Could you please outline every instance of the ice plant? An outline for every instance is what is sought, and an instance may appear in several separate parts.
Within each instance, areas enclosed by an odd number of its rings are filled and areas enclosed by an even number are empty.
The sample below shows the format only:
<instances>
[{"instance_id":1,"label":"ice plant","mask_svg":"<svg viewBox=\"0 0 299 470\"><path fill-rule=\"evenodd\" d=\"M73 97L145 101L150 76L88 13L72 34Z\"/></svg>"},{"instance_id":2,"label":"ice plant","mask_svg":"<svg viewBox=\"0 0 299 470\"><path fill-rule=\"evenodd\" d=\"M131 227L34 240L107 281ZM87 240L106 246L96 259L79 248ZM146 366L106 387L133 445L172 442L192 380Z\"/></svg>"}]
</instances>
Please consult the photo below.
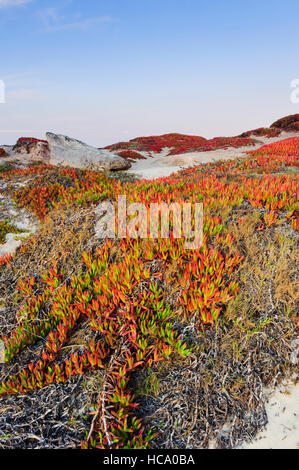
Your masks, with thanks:
<instances>
[{"instance_id":1,"label":"ice plant","mask_svg":"<svg viewBox=\"0 0 299 470\"><path fill-rule=\"evenodd\" d=\"M230 147L236 147L236 148L255 144L253 140L249 138L233 137L230 138L222 137L215 138L208 140L200 136L187 135L174 133L158 136L140 137L133 139L128 142L122 142L108 146L107 148L113 151L141 151L157 153L161 152L164 148L169 149L169 154L174 155L188 152L201 151L207 151L219 149L224 149Z\"/></svg>"},{"instance_id":2,"label":"ice plant","mask_svg":"<svg viewBox=\"0 0 299 470\"><path fill-rule=\"evenodd\" d=\"M7 155L6 151L2 148L0 146L0 158L5 158Z\"/></svg>"},{"instance_id":3,"label":"ice plant","mask_svg":"<svg viewBox=\"0 0 299 470\"><path fill-rule=\"evenodd\" d=\"M182 171L170 177L124 184L98 172L40 165L0 173L2 179L31 177L28 185L11 193L17 205L31 209L42 221L52 210L64 209L93 208L98 202L107 199L116 201L119 195L126 195L128 203L142 202L149 210L151 203L202 202L204 206L203 243L199 249L189 250L184 248L185 237L175 238L171 230L169 238L106 240L92 251L82 251L82 269L70 277L59 262L55 262L42 274L20 280L17 287L20 304L14 330L4 339L6 362L17 358L20 353L30 345L38 345L41 351L35 362L28 364L4 380L0 386L0 396L28 393L58 383L64 383L72 377L84 374L88 371L97 370L102 374L103 388L89 434L82 444L82 448L146 448L153 437L151 433L146 433L142 421L136 416L137 400L130 386L131 378L136 371L150 368L161 361L170 361L175 354L185 358L191 351L175 326L191 318L195 319L198 330L215 327L240 288L236 275L242 267L244 254L235 249L236 237L229 228L227 213L235 229L246 229L246 214L255 211L259 214L254 229L260 235L276 230L279 224L287 223L290 231L299 229L297 172L299 153L299 139L295 138L264 146L236 160L206 164ZM126 152L127 158L133 158L132 152L159 152L166 146L171 154L190 151L200 151L233 146L250 145L252 141L246 138L220 138L208 140L198 137L174 134L156 137L140 138L110 147L113 151ZM74 350L69 340L82 324L88 332L88 341ZM21 256L38 243L38 235L20 248L16 256ZM13 259L10 255L0 257L0 270L9 269ZM171 305L167 300L173 286L177 295ZM264 130L256 130L261 136ZM173 230L173 218L169 227Z\"/></svg>"}]
</instances>

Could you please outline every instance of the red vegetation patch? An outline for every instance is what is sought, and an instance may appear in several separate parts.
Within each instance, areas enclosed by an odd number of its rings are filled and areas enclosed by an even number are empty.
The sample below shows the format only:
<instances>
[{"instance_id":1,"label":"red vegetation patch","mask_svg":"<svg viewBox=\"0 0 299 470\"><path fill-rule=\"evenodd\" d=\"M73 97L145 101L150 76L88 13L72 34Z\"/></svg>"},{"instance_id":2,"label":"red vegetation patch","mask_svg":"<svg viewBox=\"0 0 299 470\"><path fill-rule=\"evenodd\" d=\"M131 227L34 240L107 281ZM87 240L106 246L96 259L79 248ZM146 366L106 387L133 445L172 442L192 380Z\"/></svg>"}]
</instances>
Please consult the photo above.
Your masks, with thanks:
<instances>
[{"instance_id":1,"label":"red vegetation patch","mask_svg":"<svg viewBox=\"0 0 299 470\"><path fill-rule=\"evenodd\" d=\"M243 171L253 170L257 173L271 173L284 171L288 167L299 167L299 138L290 138L271 144L265 145L254 151L248 151L248 157L240 158L242 159L228 161L224 164L218 167L218 171L225 172L231 172L237 174ZM292 209L297 207L296 203ZM297 189L294 194L297 195ZM278 205L274 207L277 209Z\"/></svg>"},{"instance_id":2,"label":"red vegetation patch","mask_svg":"<svg viewBox=\"0 0 299 470\"><path fill-rule=\"evenodd\" d=\"M16 191L13 196L19 207L26 207L43 220L50 210L52 210L56 203L61 202L68 204L76 203L81 204L84 202L95 203L104 199L111 197L115 192L120 187L116 180L109 180L101 173L96 173L91 171L67 168L67 169L62 168L58 169L50 165L40 165L38 166L30 166L24 169L16 169L8 171L1 175L1 178L9 180L12 177L35 175L40 175L40 178L35 179L31 186L22 187Z\"/></svg>"},{"instance_id":3,"label":"red vegetation patch","mask_svg":"<svg viewBox=\"0 0 299 470\"><path fill-rule=\"evenodd\" d=\"M123 150L119 152L118 151L118 155L128 160L133 160L133 161L142 159L146 159L143 155L135 151L129 150Z\"/></svg>"},{"instance_id":4,"label":"red vegetation patch","mask_svg":"<svg viewBox=\"0 0 299 470\"><path fill-rule=\"evenodd\" d=\"M132 140L132 142L137 142L143 146L145 150L150 151L157 153L161 152L163 148L172 148L172 154L177 153L181 153L190 149L202 148L206 144L206 139L202 137L198 136L191 136L180 134L172 133L174 134L167 134L159 136L144 137L140 137Z\"/></svg>"},{"instance_id":5,"label":"red vegetation patch","mask_svg":"<svg viewBox=\"0 0 299 470\"><path fill-rule=\"evenodd\" d=\"M159 153L166 148L171 148L170 155L175 155L190 152L200 152L221 149L225 149L229 147L234 147L236 148L251 145L255 143L252 139L248 139L239 137L218 137L208 140L200 136L193 136L174 133L159 136L141 137L133 139L128 142L122 142L108 146L107 148L114 151L123 150L136 150L150 152Z\"/></svg>"},{"instance_id":6,"label":"red vegetation patch","mask_svg":"<svg viewBox=\"0 0 299 470\"><path fill-rule=\"evenodd\" d=\"M273 128L277 128L286 131L299 131L299 114L295 114L293 115L287 116L278 120L269 127Z\"/></svg>"},{"instance_id":7,"label":"red vegetation patch","mask_svg":"<svg viewBox=\"0 0 299 470\"><path fill-rule=\"evenodd\" d=\"M255 156L264 155L280 156L287 157L294 156L298 162L299 152L299 137L293 138L285 139L281 141L266 145L263 146L257 150L249 152L250 154Z\"/></svg>"},{"instance_id":8,"label":"red vegetation patch","mask_svg":"<svg viewBox=\"0 0 299 470\"><path fill-rule=\"evenodd\" d=\"M0 158L3 158L7 156L7 154L3 148L0 148Z\"/></svg>"},{"instance_id":9,"label":"red vegetation patch","mask_svg":"<svg viewBox=\"0 0 299 470\"><path fill-rule=\"evenodd\" d=\"M36 143L40 142L43 143L47 143L47 141L45 140L35 138L31 137L20 137L17 142L17 144L30 143Z\"/></svg>"},{"instance_id":10,"label":"red vegetation patch","mask_svg":"<svg viewBox=\"0 0 299 470\"><path fill-rule=\"evenodd\" d=\"M0 257L0 267L7 265L12 259L12 255L10 254L6 254L1 256Z\"/></svg>"},{"instance_id":11,"label":"red vegetation patch","mask_svg":"<svg viewBox=\"0 0 299 470\"><path fill-rule=\"evenodd\" d=\"M215 138L208 140L206 145L204 149L201 151L206 151L222 149L226 149L230 147L238 148L241 147L253 145L256 144L254 140L249 138L231 137L215 137Z\"/></svg>"}]
</instances>

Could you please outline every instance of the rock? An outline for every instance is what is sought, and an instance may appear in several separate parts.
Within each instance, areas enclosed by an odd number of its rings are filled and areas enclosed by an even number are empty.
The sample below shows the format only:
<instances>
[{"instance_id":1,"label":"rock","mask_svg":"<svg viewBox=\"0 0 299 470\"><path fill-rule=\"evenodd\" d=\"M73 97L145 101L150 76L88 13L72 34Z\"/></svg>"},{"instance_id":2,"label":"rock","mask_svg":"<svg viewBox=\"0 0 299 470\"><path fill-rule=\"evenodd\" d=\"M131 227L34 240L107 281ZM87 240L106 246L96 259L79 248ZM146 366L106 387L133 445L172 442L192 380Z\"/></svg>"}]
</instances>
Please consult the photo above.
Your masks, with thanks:
<instances>
[{"instance_id":1,"label":"rock","mask_svg":"<svg viewBox=\"0 0 299 470\"><path fill-rule=\"evenodd\" d=\"M13 147L12 151L17 154L22 154L28 156L29 159L35 161L43 161L48 164L50 157L50 152L49 147L47 141L37 139L33 138L22 137L18 139L17 144Z\"/></svg>"},{"instance_id":2,"label":"rock","mask_svg":"<svg viewBox=\"0 0 299 470\"><path fill-rule=\"evenodd\" d=\"M109 170L124 170L130 168L131 164L125 159L107 150L100 150L75 139L62 135L58 135L48 132L46 135L50 150L50 164L67 166L84 169L100 169L98 168Z\"/></svg>"}]
</instances>

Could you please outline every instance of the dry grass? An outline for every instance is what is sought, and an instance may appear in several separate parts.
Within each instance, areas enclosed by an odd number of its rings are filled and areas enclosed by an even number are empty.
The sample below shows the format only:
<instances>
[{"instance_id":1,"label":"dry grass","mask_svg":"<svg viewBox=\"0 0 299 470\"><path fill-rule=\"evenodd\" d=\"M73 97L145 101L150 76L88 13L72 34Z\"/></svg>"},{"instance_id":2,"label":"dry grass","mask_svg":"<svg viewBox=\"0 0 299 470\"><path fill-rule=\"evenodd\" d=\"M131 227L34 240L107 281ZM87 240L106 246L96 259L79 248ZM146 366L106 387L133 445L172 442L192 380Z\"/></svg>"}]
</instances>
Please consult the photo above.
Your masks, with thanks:
<instances>
[{"instance_id":1,"label":"dry grass","mask_svg":"<svg viewBox=\"0 0 299 470\"><path fill-rule=\"evenodd\" d=\"M5 300L6 309L11 312L18 308L21 300L21 294L16 291L19 280L35 276L37 280L55 263L67 273L69 278L79 272L83 265L82 260L82 251L87 250L92 250L93 247L99 246L100 242L94 235L94 220L95 218L93 208L74 211L70 209L69 211L60 210L50 213L41 226L38 235L33 237L26 245L25 250L19 252L7 268L0 273L0 302ZM12 328L14 325L14 318L12 318ZM6 324L8 319L6 316Z\"/></svg>"},{"instance_id":2,"label":"dry grass","mask_svg":"<svg viewBox=\"0 0 299 470\"><path fill-rule=\"evenodd\" d=\"M295 325L298 308L298 236L283 219L277 226L258 231L263 222L263 210L255 210L246 202L236 209L216 203L209 208L212 215L221 215L226 232L235 236L235 242L229 251L246 256L242 266L233 274L232 279L238 281L241 288L238 296L230 302L215 328L197 330L196 314L193 319L175 318L175 325L192 348L192 353L187 360L177 359L174 363L166 362L160 364L150 371L141 371L132 378L132 387L137 393L140 406L138 413L144 419L147 429L160 432L151 445L156 448L179 448L234 447L246 439L250 439L267 421L264 404L264 387L277 383L290 372L299 373L298 368L291 364L292 342L298 335ZM0 419L0 448L41 448L50 447L59 448L78 447L91 425L93 411L103 390L104 374L97 371L63 384L57 384L26 396L1 398ZM95 217L93 206L86 208L72 208L55 210L46 217L35 240L14 258L11 264L0 272L0 304L5 301L5 310L0 313L0 331L7 335L15 326L15 313L24 299L16 290L19 280L35 275L37 292L42 274L55 262L68 276L67 280L84 268L81 257L83 251L92 251L101 244L94 234ZM149 263L152 273L164 272L164 279L161 283L165 300L174 310L180 290L177 280L177 262L165 263L159 259ZM1 370L1 380L32 360L39 358L42 344L27 349L14 361ZM61 355L80 349L90 340L90 330L83 321L62 350ZM116 260L121 256L117 242L110 255ZM54 172L47 176L49 182L57 180ZM239 217L243 217L243 224L236 223Z\"/></svg>"}]
</instances>

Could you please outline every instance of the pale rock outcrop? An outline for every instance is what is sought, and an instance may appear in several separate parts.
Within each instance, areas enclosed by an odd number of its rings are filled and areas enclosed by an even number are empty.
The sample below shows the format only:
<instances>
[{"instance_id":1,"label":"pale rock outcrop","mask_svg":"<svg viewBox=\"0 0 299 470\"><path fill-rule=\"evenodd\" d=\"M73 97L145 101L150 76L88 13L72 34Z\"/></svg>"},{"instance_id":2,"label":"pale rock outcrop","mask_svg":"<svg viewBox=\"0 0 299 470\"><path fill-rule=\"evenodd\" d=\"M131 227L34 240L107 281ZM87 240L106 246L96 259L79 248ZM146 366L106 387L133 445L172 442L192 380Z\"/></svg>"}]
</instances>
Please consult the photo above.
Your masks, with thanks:
<instances>
[{"instance_id":1,"label":"pale rock outcrop","mask_svg":"<svg viewBox=\"0 0 299 470\"><path fill-rule=\"evenodd\" d=\"M46 135L50 151L50 164L67 166L84 169L95 169L118 170L125 170L131 167L131 164L123 158L107 150L100 150L75 139L62 135L58 135L48 132Z\"/></svg>"}]
</instances>

